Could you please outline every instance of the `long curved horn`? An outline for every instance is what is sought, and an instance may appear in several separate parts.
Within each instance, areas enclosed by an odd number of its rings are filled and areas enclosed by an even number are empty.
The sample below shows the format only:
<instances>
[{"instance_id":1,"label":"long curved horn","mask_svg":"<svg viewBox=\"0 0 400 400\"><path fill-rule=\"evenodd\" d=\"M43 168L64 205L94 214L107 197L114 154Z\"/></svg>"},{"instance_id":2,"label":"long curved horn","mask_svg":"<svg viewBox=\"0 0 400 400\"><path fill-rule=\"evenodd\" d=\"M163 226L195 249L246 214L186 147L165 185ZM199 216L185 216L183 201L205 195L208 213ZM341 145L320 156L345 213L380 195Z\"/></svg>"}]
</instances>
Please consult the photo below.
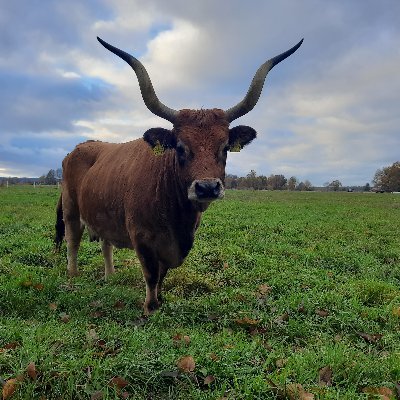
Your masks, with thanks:
<instances>
[{"instance_id":1,"label":"long curved horn","mask_svg":"<svg viewBox=\"0 0 400 400\"><path fill-rule=\"evenodd\" d=\"M302 39L299 43L287 51L267 61L261 65L254 76L247 93L243 100L233 107L232 107L225 111L228 121L231 122L236 119L246 114L253 109L257 102L261 94L262 89L267 75L270 70L276 65L288 57L296 51L301 45L304 39Z\"/></svg>"},{"instance_id":2,"label":"long curved horn","mask_svg":"<svg viewBox=\"0 0 400 400\"><path fill-rule=\"evenodd\" d=\"M176 119L178 112L175 110L168 107L160 102L155 92L149 76L145 68L141 62L131 55L109 44L97 36L98 41L107 49L121 58L129 64L136 73L144 103L152 113L173 123Z\"/></svg>"}]
</instances>

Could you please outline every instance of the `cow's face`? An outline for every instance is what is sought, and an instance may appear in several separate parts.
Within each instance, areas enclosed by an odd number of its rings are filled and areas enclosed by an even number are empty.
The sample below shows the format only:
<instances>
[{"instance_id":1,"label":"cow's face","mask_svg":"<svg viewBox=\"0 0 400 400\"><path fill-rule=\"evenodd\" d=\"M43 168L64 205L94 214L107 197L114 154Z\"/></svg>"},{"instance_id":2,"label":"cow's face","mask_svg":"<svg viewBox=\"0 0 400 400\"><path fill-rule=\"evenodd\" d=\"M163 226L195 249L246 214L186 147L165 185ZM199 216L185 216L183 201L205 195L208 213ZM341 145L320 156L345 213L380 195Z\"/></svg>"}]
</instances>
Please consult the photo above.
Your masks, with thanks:
<instances>
[{"instance_id":1,"label":"cow's face","mask_svg":"<svg viewBox=\"0 0 400 400\"><path fill-rule=\"evenodd\" d=\"M189 200L195 203L208 203L224 196L224 185L226 158L229 150L238 151L256 137L255 129L245 126L240 126L230 129L223 110L214 109L212 110L181 110L172 131L160 128L151 129L144 134L144 139L153 147L160 145L165 148L174 149L181 178L187 188Z\"/></svg>"}]
</instances>

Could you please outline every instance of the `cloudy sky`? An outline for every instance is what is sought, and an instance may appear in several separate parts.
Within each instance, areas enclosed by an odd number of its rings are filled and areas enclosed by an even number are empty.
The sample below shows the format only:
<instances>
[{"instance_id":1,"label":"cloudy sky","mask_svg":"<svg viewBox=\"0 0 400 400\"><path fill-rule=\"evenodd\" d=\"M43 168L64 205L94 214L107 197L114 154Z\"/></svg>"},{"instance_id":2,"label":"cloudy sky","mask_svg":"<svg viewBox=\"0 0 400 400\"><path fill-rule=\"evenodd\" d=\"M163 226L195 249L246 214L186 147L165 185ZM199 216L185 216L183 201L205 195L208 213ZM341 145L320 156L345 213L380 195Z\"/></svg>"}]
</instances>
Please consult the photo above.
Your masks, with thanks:
<instances>
[{"instance_id":1,"label":"cloudy sky","mask_svg":"<svg viewBox=\"0 0 400 400\"><path fill-rule=\"evenodd\" d=\"M288 0L276 1L254 0L167 0L68 0L0 0L0 176L38 176L60 166L63 158L78 143L88 139L122 142L140 137L148 128L157 126L170 127L169 123L151 114L143 103L135 75L127 64L103 48L96 40L98 36L140 59L148 70L160 100L172 108L229 108L242 99L257 68L267 59L288 49L304 37L304 43L296 53L273 69L269 74L260 99L253 111L232 123L250 125L258 131L258 138L241 152L228 155L227 173L244 175L253 169L259 174L281 174L309 180L316 186L337 178L345 185L363 185L371 180L376 170L400 159L400 0Z\"/></svg>"}]
</instances>

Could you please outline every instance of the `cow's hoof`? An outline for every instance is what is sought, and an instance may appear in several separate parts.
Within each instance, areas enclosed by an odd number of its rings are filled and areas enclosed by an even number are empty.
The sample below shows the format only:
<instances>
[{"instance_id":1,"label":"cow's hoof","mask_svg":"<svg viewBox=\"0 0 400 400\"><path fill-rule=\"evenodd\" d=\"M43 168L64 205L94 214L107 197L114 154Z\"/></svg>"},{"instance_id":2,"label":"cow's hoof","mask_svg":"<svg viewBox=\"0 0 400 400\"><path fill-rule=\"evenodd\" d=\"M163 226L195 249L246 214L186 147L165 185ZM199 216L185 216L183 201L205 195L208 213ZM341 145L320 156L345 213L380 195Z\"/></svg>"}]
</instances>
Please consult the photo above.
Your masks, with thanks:
<instances>
[{"instance_id":1,"label":"cow's hoof","mask_svg":"<svg viewBox=\"0 0 400 400\"><path fill-rule=\"evenodd\" d=\"M144 305L144 315L146 315L147 316L152 314L160 308L160 305L158 301L154 302L152 302L146 303Z\"/></svg>"}]
</instances>

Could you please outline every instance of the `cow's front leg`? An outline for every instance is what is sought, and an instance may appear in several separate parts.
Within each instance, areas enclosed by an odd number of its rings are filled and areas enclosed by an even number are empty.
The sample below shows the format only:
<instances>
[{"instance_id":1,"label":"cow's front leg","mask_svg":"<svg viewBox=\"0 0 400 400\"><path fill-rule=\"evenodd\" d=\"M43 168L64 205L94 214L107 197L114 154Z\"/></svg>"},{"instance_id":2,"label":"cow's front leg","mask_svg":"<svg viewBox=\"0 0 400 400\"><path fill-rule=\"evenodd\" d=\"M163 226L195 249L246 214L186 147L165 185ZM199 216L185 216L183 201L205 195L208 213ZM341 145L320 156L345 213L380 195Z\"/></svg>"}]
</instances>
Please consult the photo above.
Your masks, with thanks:
<instances>
[{"instance_id":1,"label":"cow's front leg","mask_svg":"<svg viewBox=\"0 0 400 400\"><path fill-rule=\"evenodd\" d=\"M105 264L105 279L107 279L110 275L114 274L115 271L113 263L113 246L107 240L103 240L101 241L102 251L103 255Z\"/></svg>"},{"instance_id":2,"label":"cow's front leg","mask_svg":"<svg viewBox=\"0 0 400 400\"><path fill-rule=\"evenodd\" d=\"M140 260L145 281L146 285L146 296L144 304L144 311L145 315L150 315L160 307L157 294L159 278L159 262L153 250L146 245L139 245L136 249L137 254Z\"/></svg>"}]
</instances>

